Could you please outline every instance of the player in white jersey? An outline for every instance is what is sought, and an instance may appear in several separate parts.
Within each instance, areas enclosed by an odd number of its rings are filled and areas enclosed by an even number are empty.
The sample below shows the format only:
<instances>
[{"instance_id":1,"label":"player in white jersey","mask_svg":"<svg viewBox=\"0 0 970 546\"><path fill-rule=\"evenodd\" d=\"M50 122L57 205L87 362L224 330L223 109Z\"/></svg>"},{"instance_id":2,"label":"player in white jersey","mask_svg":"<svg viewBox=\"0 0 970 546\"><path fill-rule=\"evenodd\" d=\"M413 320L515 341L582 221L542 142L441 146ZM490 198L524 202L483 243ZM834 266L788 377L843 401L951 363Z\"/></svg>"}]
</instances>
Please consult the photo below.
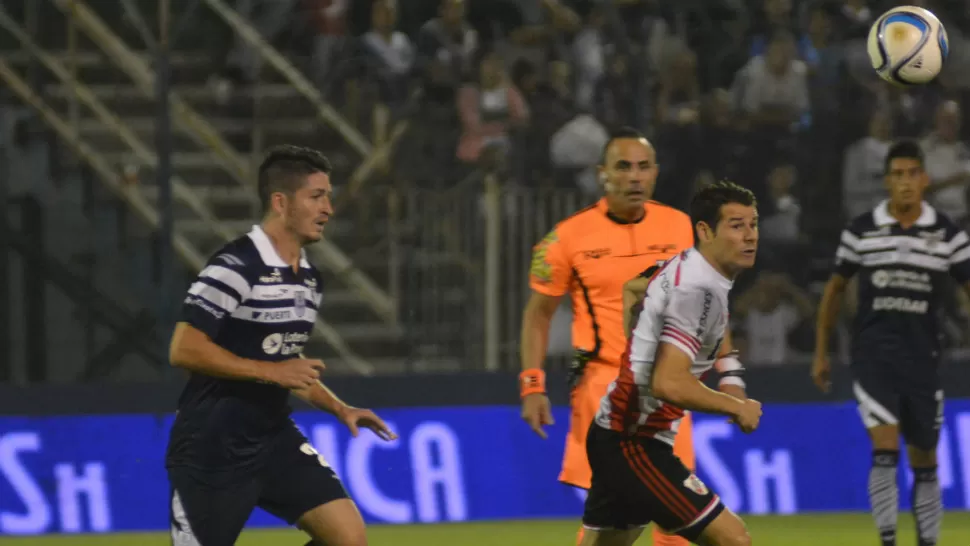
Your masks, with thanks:
<instances>
[{"instance_id":1,"label":"player in white jersey","mask_svg":"<svg viewBox=\"0 0 970 546\"><path fill-rule=\"evenodd\" d=\"M752 543L742 522L673 454L674 437L685 409L727 415L747 434L758 428L762 404L743 397L740 363L733 354L723 355L728 317L728 294L737 274L754 265L758 239L758 217L754 195L748 190L731 182L721 182L702 189L691 201L690 214L699 243L657 268L652 277L630 337L619 376L610 386L588 435L587 450L593 476L584 511L584 546L631 546L649 522L695 543L713 546L745 546ZM715 365L722 374L722 385L734 386L737 396L708 389L700 380Z\"/></svg>"}]
</instances>

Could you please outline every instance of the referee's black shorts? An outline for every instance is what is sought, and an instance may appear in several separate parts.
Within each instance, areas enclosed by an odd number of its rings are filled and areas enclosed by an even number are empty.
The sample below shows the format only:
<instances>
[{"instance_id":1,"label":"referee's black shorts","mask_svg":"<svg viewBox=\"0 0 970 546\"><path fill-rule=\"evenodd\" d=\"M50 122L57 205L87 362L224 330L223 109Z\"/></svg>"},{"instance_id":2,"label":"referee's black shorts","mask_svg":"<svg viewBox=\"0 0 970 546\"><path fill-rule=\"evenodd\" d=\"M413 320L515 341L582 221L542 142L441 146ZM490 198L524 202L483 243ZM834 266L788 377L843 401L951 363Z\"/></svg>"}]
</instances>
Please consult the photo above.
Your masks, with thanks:
<instances>
[{"instance_id":1,"label":"referee's black shorts","mask_svg":"<svg viewBox=\"0 0 970 546\"><path fill-rule=\"evenodd\" d=\"M650 438L630 436L602 428L593 422L587 438L587 453L592 471L592 484L586 500L583 518L584 527L595 530L617 529L624 530L645 526L652 521L668 532L695 542L703 531L725 508L719 498L674 455L672 446Z\"/></svg>"},{"instance_id":2,"label":"referee's black shorts","mask_svg":"<svg viewBox=\"0 0 970 546\"><path fill-rule=\"evenodd\" d=\"M944 391L935 371L929 379L924 375L918 378L899 373L899 368L891 365L867 361L857 361L852 364L853 389L861 419L867 429L882 425L897 425L907 445L926 451L935 451L943 421Z\"/></svg>"},{"instance_id":3,"label":"referee's black shorts","mask_svg":"<svg viewBox=\"0 0 970 546\"><path fill-rule=\"evenodd\" d=\"M316 507L348 496L338 477L295 427L289 427L272 447L265 465L257 471L226 480L214 481L198 470L182 467L169 468L168 472L171 486L170 510L172 541L173 546L233 546L252 512L257 506L292 525L305 513Z\"/></svg>"}]
</instances>

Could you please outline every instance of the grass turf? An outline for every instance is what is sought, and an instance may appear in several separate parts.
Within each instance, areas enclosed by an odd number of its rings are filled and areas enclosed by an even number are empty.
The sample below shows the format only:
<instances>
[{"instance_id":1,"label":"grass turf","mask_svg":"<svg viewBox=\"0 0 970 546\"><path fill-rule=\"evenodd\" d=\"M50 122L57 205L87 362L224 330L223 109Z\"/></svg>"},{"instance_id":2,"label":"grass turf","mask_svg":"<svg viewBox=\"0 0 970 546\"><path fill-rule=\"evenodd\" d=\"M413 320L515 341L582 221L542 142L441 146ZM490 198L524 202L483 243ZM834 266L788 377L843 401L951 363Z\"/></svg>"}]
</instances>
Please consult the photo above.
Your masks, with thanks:
<instances>
[{"instance_id":1,"label":"grass turf","mask_svg":"<svg viewBox=\"0 0 970 546\"><path fill-rule=\"evenodd\" d=\"M578 522L539 520L430 525L372 526L368 529L370 546L430 546L441 545L486 546L571 546L574 542ZM869 514L814 514L793 516L745 516L755 545L814 546L854 546L879 543ZM78 535L50 535L22 538L0 537L0 544L6 546L168 546L170 541L165 533ZM299 532L292 530L247 530L239 539L237 546L302 546L307 539ZM970 546L970 512L948 512L944 519L940 546ZM898 537L900 546L916 543L912 520L909 515L901 515ZM651 543L648 531L636 545L645 546Z\"/></svg>"}]
</instances>

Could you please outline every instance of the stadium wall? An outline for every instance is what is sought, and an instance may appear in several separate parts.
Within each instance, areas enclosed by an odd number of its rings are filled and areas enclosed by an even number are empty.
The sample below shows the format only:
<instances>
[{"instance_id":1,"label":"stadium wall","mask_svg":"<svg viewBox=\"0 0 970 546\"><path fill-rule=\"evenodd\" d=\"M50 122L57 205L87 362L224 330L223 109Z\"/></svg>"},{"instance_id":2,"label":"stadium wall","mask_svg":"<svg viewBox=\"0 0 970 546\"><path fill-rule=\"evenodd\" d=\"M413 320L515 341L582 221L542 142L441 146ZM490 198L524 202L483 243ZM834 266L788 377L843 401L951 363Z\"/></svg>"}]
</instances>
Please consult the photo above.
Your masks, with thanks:
<instances>
[{"instance_id":1,"label":"stadium wall","mask_svg":"<svg viewBox=\"0 0 970 546\"><path fill-rule=\"evenodd\" d=\"M521 423L515 403L426 407L373 404L401 437L393 443L383 443L367 432L352 439L344 428L321 412L297 411L293 418L317 450L339 474L369 522L408 523L535 518L578 518L582 505L581 494L556 482L569 411L557 405L549 440L540 440ZM0 534L24 534L162 530L168 527L168 488L163 461L172 412L159 413L59 414L48 412L0 416ZM817 511L867 511L866 482L870 457L868 443L852 401L767 403L761 429L747 436L721 418L698 415L694 435L700 477L734 509L742 513L783 514ZM939 450L941 484L948 509L970 509L970 398L949 399ZM255 527L280 524L259 510L250 521ZM901 498L906 505L911 478L903 462ZM466 380L461 382L466 393L493 386ZM425 380L424 394L449 384ZM101 388L102 398L112 390Z\"/></svg>"}]
</instances>

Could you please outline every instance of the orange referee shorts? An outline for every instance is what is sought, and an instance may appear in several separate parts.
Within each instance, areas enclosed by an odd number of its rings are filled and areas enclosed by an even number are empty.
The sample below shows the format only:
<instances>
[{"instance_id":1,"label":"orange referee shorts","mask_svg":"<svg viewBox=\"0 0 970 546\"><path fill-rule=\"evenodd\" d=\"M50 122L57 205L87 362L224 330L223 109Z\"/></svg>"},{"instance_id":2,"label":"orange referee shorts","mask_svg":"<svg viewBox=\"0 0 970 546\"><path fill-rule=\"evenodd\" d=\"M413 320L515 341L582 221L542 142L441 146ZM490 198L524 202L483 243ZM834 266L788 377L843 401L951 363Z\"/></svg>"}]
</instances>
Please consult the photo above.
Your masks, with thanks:
<instances>
[{"instance_id":1,"label":"orange referee shorts","mask_svg":"<svg viewBox=\"0 0 970 546\"><path fill-rule=\"evenodd\" d=\"M570 431L566 439L563 462L559 480L563 483L588 490L591 485L591 472L586 453L586 439L588 430L600 406L601 400L605 395L609 385L618 375L618 367L590 361L585 369L582 380L571 395ZM674 452L689 469L695 469L695 456L692 440L692 421L688 412L682 420L675 442ZM687 546L688 542L679 536L663 534L655 525L653 531L653 543L657 546Z\"/></svg>"}]
</instances>

